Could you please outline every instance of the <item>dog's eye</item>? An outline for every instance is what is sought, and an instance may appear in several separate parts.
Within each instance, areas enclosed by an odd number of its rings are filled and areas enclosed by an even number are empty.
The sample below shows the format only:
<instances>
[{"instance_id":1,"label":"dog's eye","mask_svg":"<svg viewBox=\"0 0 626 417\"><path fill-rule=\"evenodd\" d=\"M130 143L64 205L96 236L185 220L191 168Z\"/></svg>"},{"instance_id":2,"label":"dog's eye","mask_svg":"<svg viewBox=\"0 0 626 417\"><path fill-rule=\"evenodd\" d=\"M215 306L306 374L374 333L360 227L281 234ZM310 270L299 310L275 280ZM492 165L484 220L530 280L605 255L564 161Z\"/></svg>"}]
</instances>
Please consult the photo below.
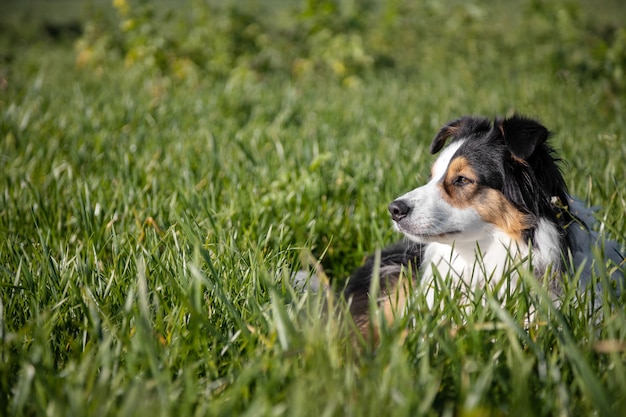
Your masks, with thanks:
<instances>
[{"instance_id":1,"label":"dog's eye","mask_svg":"<svg viewBox=\"0 0 626 417\"><path fill-rule=\"evenodd\" d=\"M475 183L474 182L474 181L466 177L462 176L457 176L459 177L456 177L453 183L456 186L464 186Z\"/></svg>"}]
</instances>

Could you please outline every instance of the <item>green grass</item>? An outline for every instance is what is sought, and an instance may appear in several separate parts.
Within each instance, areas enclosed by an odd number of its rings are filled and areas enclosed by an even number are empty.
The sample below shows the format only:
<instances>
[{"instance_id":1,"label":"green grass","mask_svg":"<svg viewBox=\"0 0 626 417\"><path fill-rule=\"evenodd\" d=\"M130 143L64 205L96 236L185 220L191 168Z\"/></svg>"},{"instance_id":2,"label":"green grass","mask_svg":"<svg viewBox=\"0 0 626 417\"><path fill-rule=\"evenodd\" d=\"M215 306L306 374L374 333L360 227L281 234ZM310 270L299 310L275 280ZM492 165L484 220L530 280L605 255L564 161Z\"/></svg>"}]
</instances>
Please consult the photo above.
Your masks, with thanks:
<instances>
[{"instance_id":1,"label":"green grass","mask_svg":"<svg viewBox=\"0 0 626 417\"><path fill-rule=\"evenodd\" d=\"M349 323L334 316L324 317L321 296L293 292L288 282L291 271L302 268L301 255L311 251L338 285L366 254L397 239L385 209L389 200L426 180L432 158L428 152L429 141L443 123L464 114L505 115L517 112L540 118L555 134L552 141L567 162L564 173L573 194L603 208L597 213L603 229L624 245L626 229L624 88L591 60L586 29L560 22L552 33L549 13L521 4L522 13L501 14L482 3L445 11L426 1L427 13L391 20L397 24L361 35L395 60L393 68L356 68L347 82L321 66L301 78L289 73L284 63L267 72L247 70L244 64L225 76L203 74L190 81L137 64L126 69L117 50L92 66L76 67L76 49L66 40L30 39L28 48L13 45L20 33L4 34L0 78L0 203L0 415L356 415L619 415L626 407L626 315L622 302L604 294L601 313L590 313L591 295L570 287L560 312L552 309L541 287L528 277L504 304L491 297L465 310L454 296L430 313L419 295L408 306L413 315L384 328L379 347L364 346L348 334ZM525 330L524 317L533 306L539 310L541 324Z\"/></svg>"}]
</instances>

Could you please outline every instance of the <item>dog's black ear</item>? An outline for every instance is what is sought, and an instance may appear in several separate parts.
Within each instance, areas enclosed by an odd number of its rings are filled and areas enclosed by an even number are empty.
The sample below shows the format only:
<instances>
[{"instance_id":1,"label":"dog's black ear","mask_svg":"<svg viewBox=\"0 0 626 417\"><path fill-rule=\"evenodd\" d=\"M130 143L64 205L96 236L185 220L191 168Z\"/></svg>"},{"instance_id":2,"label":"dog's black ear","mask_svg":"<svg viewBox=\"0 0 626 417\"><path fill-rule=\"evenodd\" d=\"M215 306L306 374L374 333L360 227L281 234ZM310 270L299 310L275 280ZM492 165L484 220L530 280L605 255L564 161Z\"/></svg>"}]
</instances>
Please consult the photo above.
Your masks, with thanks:
<instances>
[{"instance_id":1,"label":"dog's black ear","mask_svg":"<svg viewBox=\"0 0 626 417\"><path fill-rule=\"evenodd\" d=\"M542 125L534 120L515 115L517 116L498 121L496 123L504 139L506 146L514 158L523 161L527 161L529 157L533 154L536 148L547 140L549 136L549 131Z\"/></svg>"},{"instance_id":2,"label":"dog's black ear","mask_svg":"<svg viewBox=\"0 0 626 417\"><path fill-rule=\"evenodd\" d=\"M468 116L464 116L460 118L447 123L438 133L434 138L429 149L432 155L440 151L444 146L447 140L451 138L455 139L470 135L474 133L487 132L490 130L490 124L489 120L483 118Z\"/></svg>"}]
</instances>

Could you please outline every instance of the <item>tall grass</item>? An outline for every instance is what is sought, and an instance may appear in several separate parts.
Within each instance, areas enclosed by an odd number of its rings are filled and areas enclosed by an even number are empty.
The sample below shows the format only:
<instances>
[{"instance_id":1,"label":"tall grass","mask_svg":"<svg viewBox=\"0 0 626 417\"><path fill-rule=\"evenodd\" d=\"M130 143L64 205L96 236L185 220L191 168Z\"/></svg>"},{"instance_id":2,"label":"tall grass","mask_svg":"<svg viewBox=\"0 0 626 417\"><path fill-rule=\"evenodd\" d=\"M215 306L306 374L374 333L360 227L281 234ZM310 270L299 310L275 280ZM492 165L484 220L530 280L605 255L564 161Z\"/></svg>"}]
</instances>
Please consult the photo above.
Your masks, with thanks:
<instances>
[{"instance_id":1,"label":"tall grass","mask_svg":"<svg viewBox=\"0 0 626 417\"><path fill-rule=\"evenodd\" d=\"M218 72L194 63L193 74L179 79L175 66L152 66L152 60L128 62L124 55L149 45L151 41L121 34L121 50L109 45L89 63L75 59L102 39L89 31L74 46L41 38L22 50L8 45L0 75L0 159L0 412L5 415L467 415L619 415L626 407L626 314L621 300L604 293L598 312L590 308L595 298L572 282L558 311L532 277L525 277L505 302L490 294L477 294L467 308L457 296L441 291L443 303L431 311L420 293L410 301L407 315L383 329L378 347L351 337L350 322L325 311L322 295L292 290L289 279L309 251L321 261L337 288L365 254L399 238L391 229L385 206L396 196L426 180L431 160L428 150L431 137L443 123L462 114L507 115L517 111L540 119L556 133L552 140L566 161L565 177L573 193L603 208L597 213L601 229L623 243L626 230L623 158L626 152L623 86L598 64L621 64L619 56L592 56L596 33L568 21L570 2L533 2L493 8L483 2L445 7L432 3L391 2L369 9L370 17L386 11L387 24L367 31L367 15L351 20L349 7L324 16L310 1L306 34L289 32L300 23L289 13L277 25L292 35L273 52L282 59L262 68L254 58L273 51L262 47L246 50ZM374 60L338 74L332 60L350 64L354 50L332 57L332 45L349 48L345 32L358 37ZM538 324L529 328L523 325L531 309L538 309ZM375 64L382 54L391 57L392 67ZM319 38L318 25L327 25L330 38ZM275 36L269 24L257 35ZM253 20L247 34L260 28ZM551 16L561 19L550 29Z\"/></svg>"}]
</instances>

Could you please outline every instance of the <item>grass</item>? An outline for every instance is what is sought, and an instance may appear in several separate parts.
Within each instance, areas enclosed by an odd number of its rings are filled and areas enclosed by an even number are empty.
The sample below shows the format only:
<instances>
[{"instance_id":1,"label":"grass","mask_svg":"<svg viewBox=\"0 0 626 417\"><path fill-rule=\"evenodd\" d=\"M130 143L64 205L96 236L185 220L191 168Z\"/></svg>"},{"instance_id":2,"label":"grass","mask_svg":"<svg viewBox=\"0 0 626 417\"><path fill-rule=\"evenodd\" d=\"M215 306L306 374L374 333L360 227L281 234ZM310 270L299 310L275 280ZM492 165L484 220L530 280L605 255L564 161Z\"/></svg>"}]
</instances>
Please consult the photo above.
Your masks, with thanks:
<instances>
[{"instance_id":1,"label":"grass","mask_svg":"<svg viewBox=\"0 0 626 417\"><path fill-rule=\"evenodd\" d=\"M471 308L460 308L458 299L442 291L445 303L431 312L418 294L408 307L414 316L385 327L379 347L363 346L348 335L349 324L333 316L322 318L322 300L317 295L292 291L289 274L302 266L301 255L309 251L320 260L337 285L370 252L397 239L386 213L387 202L428 178L430 139L444 122L463 114L506 115L515 111L539 118L556 133L552 140L566 161L565 177L573 193L602 208L598 213L601 228L624 245L626 232L625 195L623 189L626 121L622 111L626 95L604 77L590 75L550 55L563 44L545 38L545 16L533 11L521 25L477 2L477 16L455 7L444 26L436 8L419 29L421 38L393 68L358 72L348 83L322 72L298 78L279 71L260 74L239 69L226 77L201 77L193 83L122 64L114 55L107 66L76 68L76 50L65 40L31 38L28 48L16 49L5 34L0 79L7 81L0 96L0 413L4 415L354 415L617 415L626 408L626 315L621 302L604 295L601 314L588 312L592 297L572 286L559 312L553 309L541 287L528 277L506 302L473 300ZM541 324L526 330L524 316L534 306L540 311ZM585 45L570 45L575 56ZM537 32L523 31L525 23Z\"/></svg>"}]
</instances>

